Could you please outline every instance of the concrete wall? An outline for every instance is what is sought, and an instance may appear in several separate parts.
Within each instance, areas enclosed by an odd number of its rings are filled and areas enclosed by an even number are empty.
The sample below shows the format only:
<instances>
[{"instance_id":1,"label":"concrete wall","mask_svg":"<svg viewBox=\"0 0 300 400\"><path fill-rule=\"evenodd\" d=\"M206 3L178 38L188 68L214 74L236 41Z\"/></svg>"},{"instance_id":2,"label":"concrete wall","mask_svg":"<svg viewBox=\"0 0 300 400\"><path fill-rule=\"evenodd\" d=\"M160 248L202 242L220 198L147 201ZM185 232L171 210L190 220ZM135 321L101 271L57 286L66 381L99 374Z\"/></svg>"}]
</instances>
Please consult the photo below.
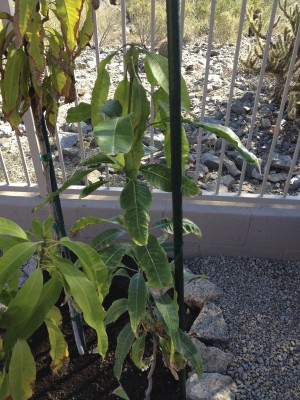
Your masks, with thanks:
<instances>
[{"instance_id":1,"label":"concrete wall","mask_svg":"<svg viewBox=\"0 0 300 400\"><path fill-rule=\"evenodd\" d=\"M200 226L203 234L202 238L198 238L192 235L185 236L184 256L188 258L204 255L221 255L270 258L285 260L300 260L300 200L294 199L273 200L258 197L240 198L232 196L219 196L218 198L209 196L203 196L198 199L184 200L184 216L192 220ZM67 228L71 226L77 219L83 216L98 216L104 218L108 218L122 212L119 208L119 191L103 191L100 195L92 196L85 200L78 200L78 194L64 194L61 198ZM0 194L0 216L14 220L26 229L30 228L31 220L34 216L46 217L48 213L48 205L33 215L32 210L42 199L34 193L7 192L3 191ZM154 193L151 220L154 221L165 216L171 217L172 211L170 195L162 193ZM110 225L99 224L85 230L77 236L78 240L87 241Z\"/></svg>"}]
</instances>

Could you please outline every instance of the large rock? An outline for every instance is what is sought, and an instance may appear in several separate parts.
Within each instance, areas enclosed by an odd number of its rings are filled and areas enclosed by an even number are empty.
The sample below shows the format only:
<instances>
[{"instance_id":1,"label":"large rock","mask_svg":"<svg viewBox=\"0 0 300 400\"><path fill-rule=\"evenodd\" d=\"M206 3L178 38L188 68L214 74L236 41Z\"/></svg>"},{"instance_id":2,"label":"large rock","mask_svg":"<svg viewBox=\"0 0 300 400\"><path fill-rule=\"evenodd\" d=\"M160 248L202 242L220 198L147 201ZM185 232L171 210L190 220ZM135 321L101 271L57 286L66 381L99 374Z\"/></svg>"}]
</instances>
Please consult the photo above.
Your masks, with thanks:
<instances>
[{"instance_id":1,"label":"large rock","mask_svg":"<svg viewBox=\"0 0 300 400\"><path fill-rule=\"evenodd\" d=\"M206 345L196 338L192 338L193 343L195 344L199 351L204 365L204 372L215 373L226 374L227 369L229 364L232 360L233 356L231 352L226 353L220 349L215 347L210 346L206 346Z\"/></svg>"},{"instance_id":2,"label":"large rock","mask_svg":"<svg viewBox=\"0 0 300 400\"><path fill-rule=\"evenodd\" d=\"M216 373L204 373L199 381L197 374L193 374L187 381L186 390L187 400L235 400L236 385L230 377Z\"/></svg>"},{"instance_id":3,"label":"large rock","mask_svg":"<svg viewBox=\"0 0 300 400\"><path fill-rule=\"evenodd\" d=\"M184 292L184 300L186 304L190 307L198 307L200 310L206 302L215 300L221 295L222 291L215 284L204 278L201 278L185 283Z\"/></svg>"},{"instance_id":4,"label":"large rock","mask_svg":"<svg viewBox=\"0 0 300 400\"><path fill-rule=\"evenodd\" d=\"M221 309L212 303L208 301L203 307L201 311L196 319L193 324L190 330L190 334L197 337L201 340L211 342L219 342L217 341L225 342L229 340L229 337L227 325L223 317Z\"/></svg>"}]
</instances>

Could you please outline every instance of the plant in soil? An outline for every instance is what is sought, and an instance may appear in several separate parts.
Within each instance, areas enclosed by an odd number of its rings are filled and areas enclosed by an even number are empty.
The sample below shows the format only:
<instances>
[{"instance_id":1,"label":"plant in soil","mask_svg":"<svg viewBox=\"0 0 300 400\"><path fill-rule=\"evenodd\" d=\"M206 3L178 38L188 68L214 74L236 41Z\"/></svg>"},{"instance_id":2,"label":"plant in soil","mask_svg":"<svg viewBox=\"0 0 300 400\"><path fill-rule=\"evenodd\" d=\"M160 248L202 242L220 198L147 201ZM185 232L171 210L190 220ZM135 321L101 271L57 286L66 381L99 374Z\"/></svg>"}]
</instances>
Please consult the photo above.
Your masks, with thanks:
<instances>
[{"instance_id":1,"label":"plant in soil","mask_svg":"<svg viewBox=\"0 0 300 400\"><path fill-rule=\"evenodd\" d=\"M165 57L151 53L134 45L130 45L125 56L126 76L116 87L113 99L107 99L109 88L109 76L106 67L111 61L115 53L108 56L98 65L98 74L93 91L91 104L82 103L68 111L67 122L78 122L91 119L99 152L81 163L86 169L78 172L55 193L47 197L38 207L39 208L74 182L105 164L125 173L127 183L120 194L120 207L124 213L108 221L97 217L85 217L77 221L70 230L74 233L94 223L109 222L116 226L101 233L92 240L91 245L98 253L108 268L109 274L108 287L116 275L128 281L128 296L115 300L107 311L106 324L116 321L123 313L128 312L129 320L119 334L115 354L114 376L120 381L124 359L129 354L135 365L142 370L149 369L148 382L145 399L150 399L152 384L152 378L158 351L162 353L164 362L177 380L180 369L184 368L188 359L200 376L202 371L201 357L187 334L179 329L177 294L175 289L173 264L168 261L165 244L168 234L174 233L172 220L165 218L150 225L150 215L152 200L150 185L167 192L172 191L171 172L168 71L168 61ZM257 159L245 148L237 137L229 128L197 121L191 112L188 91L182 78L182 107L186 117L182 121L203 127L230 141L247 161L257 163ZM165 131L164 151L168 165L150 164L143 166L143 158L158 150L153 147L145 147L143 143L145 132L151 125L158 126ZM200 192L196 184L186 177L182 176L182 196L197 196ZM147 81L156 88L153 93L148 91L139 76L139 58L143 54ZM183 219L183 233L201 234L199 228L191 221ZM102 179L82 189L81 197L87 196L106 182ZM182 126L183 156L182 164L187 163L188 147L183 124ZM122 264L122 258L127 254L134 260L136 267L133 272ZM153 121L149 124L150 110L149 97L152 97L155 113ZM152 352L145 357L145 345L148 338L152 344ZM115 394L127 396L121 385L116 390ZM119 242L125 233L130 237L130 242ZM153 233L156 228L163 232L161 236Z\"/></svg>"},{"instance_id":2,"label":"plant in soil","mask_svg":"<svg viewBox=\"0 0 300 400\"><path fill-rule=\"evenodd\" d=\"M33 219L31 232L26 232L14 222L0 218L0 247L3 252L0 262L1 329L3 341L1 382L0 397L16 400L30 397L35 376L35 364L27 341L30 335L44 322L47 326L51 346L52 368L58 372L66 368L67 346L59 330L61 321L59 311L55 304L63 287L68 300L71 295L74 307L97 333L97 350L104 359L108 346L105 326L117 321L126 311L129 317L118 336L115 353L114 376L120 381L125 357L129 354L134 364L142 370L148 370L148 382L144 399L150 399L153 375L158 352L161 352L164 362L176 379L188 359L199 375L203 372L201 357L188 335L179 328L177 297L174 282L174 265L168 260L166 238L173 233L173 221L167 217L150 225L152 198L150 185L167 192L172 192L169 105L168 59L152 53L130 44L124 57L126 73L124 79L118 84L112 99L108 99L110 77L106 68L116 53L107 56L98 66L98 74L93 91L91 104L83 103L69 110L68 122L78 122L91 119L99 153L83 161L80 170L54 193L50 193L37 209L52 201L66 188L105 164L126 175L126 183L120 195L120 207L123 213L108 220L93 216L80 219L71 228L72 234L92 224L105 222L112 224L112 228L99 233L89 245L66 237L57 239L52 217L43 222ZM191 123L213 132L229 141L247 161L258 164L256 157L243 146L239 139L229 128L201 122L191 113L189 95L183 78L181 103L184 116L182 120L182 166L186 164L188 157L188 146L183 123ZM168 165L149 164L144 166L143 158L158 151L152 146L146 147L143 143L145 133L150 126L157 126L165 132L164 151ZM127 281L128 295L115 300L105 313L102 304L109 292L115 277ZM23 287L18 289L19 268L31 257L35 257L37 267ZM183 175L182 180L182 195L190 197L200 195L200 190L194 182ZM81 197L87 196L106 183L104 178L82 189ZM184 232L200 235L200 229L191 221L184 219L182 223ZM143 55L147 86L139 78L139 59ZM126 254L134 260L136 267L132 270L121 262ZM113 393L126 399L127 395L121 385ZM62 256L71 251L77 258L76 263ZM155 112L154 119L150 121L150 96L153 102ZM48 280L43 280L43 271L47 272ZM151 84L154 88L153 92L147 89ZM128 240L120 241L125 234Z\"/></svg>"}]
</instances>

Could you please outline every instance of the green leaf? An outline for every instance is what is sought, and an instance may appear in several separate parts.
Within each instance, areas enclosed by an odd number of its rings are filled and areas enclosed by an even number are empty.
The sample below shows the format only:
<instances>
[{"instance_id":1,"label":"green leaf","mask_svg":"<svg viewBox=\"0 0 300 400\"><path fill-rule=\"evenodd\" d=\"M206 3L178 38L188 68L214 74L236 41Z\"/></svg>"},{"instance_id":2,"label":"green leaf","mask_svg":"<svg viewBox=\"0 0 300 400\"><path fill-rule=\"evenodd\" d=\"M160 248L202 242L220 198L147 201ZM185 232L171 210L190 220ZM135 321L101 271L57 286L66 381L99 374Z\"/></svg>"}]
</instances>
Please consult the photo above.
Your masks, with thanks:
<instances>
[{"instance_id":1,"label":"green leaf","mask_svg":"<svg viewBox=\"0 0 300 400\"><path fill-rule=\"evenodd\" d=\"M122 259L128 249L127 246L123 245L119 245L115 244L117 245L111 245L101 250L100 255L103 261L107 267L109 269L110 273L115 271L121 264Z\"/></svg>"},{"instance_id":2,"label":"green leaf","mask_svg":"<svg viewBox=\"0 0 300 400\"><path fill-rule=\"evenodd\" d=\"M200 378L204 370L204 367L202 359L200 354L197 348L193 342L191 340L188 335L180 330L179 331L178 333L179 337L179 345L180 345L179 349L175 341L176 350L180 353L183 354L185 358L189 360L192 366L196 371L199 377Z\"/></svg>"},{"instance_id":3,"label":"green leaf","mask_svg":"<svg viewBox=\"0 0 300 400\"><path fill-rule=\"evenodd\" d=\"M122 386L119 386L119 387L115 389L112 393L113 394L125 400L130 400L130 399L126 393Z\"/></svg>"},{"instance_id":4,"label":"green leaf","mask_svg":"<svg viewBox=\"0 0 300 400\"><path fill-rule=\"evenodd\" d=\"M129 97L130 89L130 85L128 80L126 79L125 79L119 83L116 89L114 96L114 100L118 102L121 106L122 108L122 112L121 116L125 116L128 115L129 111L129 101L130 95Z\"/></svg>"},{"instance_id":5,"label":"green leaf","mask_svg":"<svg viewBox=\"0 0 300 400\"><path fill-rule=\"evenodd\" d=\"M81 171L76 173L61 186L57 191L53 192L46 196L46 198L37 206L34 209L35 212L39 210L46 204L50 201L51 201L62 192L70 186L74 184L77 184L79 180L86 176L95 169L89 169L87 170Z\"/></svg>"},{"instance_id":6,"label":"green leaf","mask_svg":"<svg viewBox=\"0 0 300 400\"><path fill-rule=\"evenodd\" d=\"M150 112L150 104L147 98L147 94L145 89L137 77L134 77L132 84L131 105L130 112L131 110L131 117L133 129L143 133L146 127L146 125Z\"/></svg>"},{"instance_id":7,"label":"green leaf","mask_svg":"<svg viewBox=\"0 0 300 400\"><path fill-rule=\"evenodd\" d=\"M90 184L82 189L80 193L79 198L84 198L88 196L100 187L106 184L107 182L108 181L98 180L100 181L96 182Z\"/></svg>"},{"instance_id":8,"label":"green leaf","mask_svg":"<svg viewBox=\"0 0 300 400\"><path fill-rule=\"evenodd\" d=\"M52 359L51 366L51 370L56 373L64 372L66 368L69 355L67 343L60 329L62 322L62 317L60 312L57 307L53 307L48 313L45 319L45 323L47 328L51 348L50 352L50 356Z\"/></svg>"},{"instance_id":9,"label":"green leaf","mask_svg":"<svg viewBox=\"0 0 300 400\"><path fill-rule=\"evenodd\" d=\"M19 47L23 44L23 38L27 30L29 22L30 22L31 18L35 11L36 4L36 0L29 0L25 1L19 0L15 0L15 11L13 24L16 35L16 46Z\"/></svg>"},{"instance_id":10,"label":"green leaf","mask_svg":"<svg viewBox=\"0 0 300 400\"><path fill-rule=\"evenodd\" d=\"M185 282L187 283L197 279L206 279L209 277L206 275L201 275L190 273L185 270L183 272L184 283Z\"/></svg>"},{"instance_id":11,"label":"green leaf","mask_svg":"<svg viewBox=\"0 0 300 400\"><path fill-rule=\"evenodd\" d=\"M61 26L62 35L63 35L66 48L68 54L71 55L75 49L78 36L79 25L81 13L83 5L83 0L56 0L56 4L55 13L60 22Z\"/></svg>"},{"instance_id":12,"label":"green leaf","mask_svg":"<svg viewBox=\"0 0 300 400\"><path fill-rule=\"evenodd\" d=\"M98 339L97 344L99 354L104 358L108 347L108 340L104 325L104 321L105 313L94 286L85 276L81 271L75 268L72 263L69 263L65 260L61 259L56 261L55 265L61 273L70 291L70 293L74 298L78 306L82 311L85 322L90 326L96 330Z\"/></svg>"},{"instance_id":13,"label":"green leaf","mask_svg":"<svg viewBox=\"0 0 300 400\"><path fill-rule=\"evenodd\" d=\"M178 330L179 326L179 321L178 314L177 305L173 299L166 293L162 296L154 299L157 307L159 311L162 316L167 328L167 332L169 336L171 336L175 335Z\"/></svg>"},{"instance_id":14,"label":"green leaf","mask_svg":"<svg viewBox=\"0 0 300 400\"><path fill-rule=\"evenodd\" d=\"M148 80L151 85L157 85L161 86L166 93L169 94L168 68L168 59L158 54L147 52L144 63L146 75ZM183 108L187 111L189 111L191 107L190 100L187 87L185 82L183 78L181 78L181 103Z\"/></svg>"},{"instance_id":15,"label":"green leaf","mask_svg":"<svg viewBox=\"0 0 300 400\"><path fill-rule=\"evenodd\" d=\"M22 49L16 49L14 44L11 44L8 50L6 67L5 72L2 89L3 103L3 112L9 117L11 113L16 110L19 104L19 96L20 90L19 86L22 61Z\"/></svg>"},{"instance_id":16,"label":"green leaf","mask_svg":"<svg viewBox=\"0 0 300 400\"><path fill-rule=\"evenodd\" d=\"M14 222L8 219L0 217L0 235L7 235L26 240L28 240L27 234L25 232L21 227Z\"/></svg>"},{"instance_id":17,"label":"green leaf","mask_svg":"<svg viewBox=\"0 0 300 400\"><path fill-rule=\"evenodd\" d=\"M145 351L145 340L146 336L142 335L141 337L137 338L134 342L132 347L131 358L134 363L136 367L144 371L148 368L150 364L146 364L143 360L143 356Z\"/></svg>"},{"instance_id":18,"label":"green leaf","mask_svg":"<svg viewBox=\"0 0 300 400\"><path fill-rule=\"evenodd\" d=\"M107 267L102 260L99 254L90 246L82 242L72 242L68 237L63 237L60 241L61 244L69 249L76 254L81 263L86 274L90 281L94 283L97 288L101 291L102 286L106 284L108 275Z\"/></svg>"},{"instance_id":19,"label":"green leaf","mask_svg":"<svg viewBox=\"0 0 300 400\"><path fill-rule=\"evenodd\" d=\"M125 358L129 352L135 338L133 333L131 329L130 323L127 323L123 329L121 331L117 339L117 343L115 355L116 360L113 369L114 375L119 382L121 375Z\"/></svg>"},{"instance_id":20,"label":"green leaf","mask_svg":"<svg viewBox=\"0 0 300 400\"><path fill-rule=\"evenodd\" d=\"M91 242L91 246L97 251L99 251L105 247L107 247L113 241L124 235L126 233L123 229L117 228L110 228L112 229L108 229L105 231L96 236Z\"/></svg>"},{"instance_id":21,"label":"green leaf","mask_svg":"<svg viewBox=\"0 0 300 400\"><path fill-rule=\"evenodd\" d=\"M114 155L120 153L128 153L131 148L133 141L133 131L132 126L131 119L129 115L115 118L109 120L105 120L94 127L94 131L95 139L102 151L109 155Z\"/></svg>"},{"instance_id":22,"label":"green leaf","mask_svg":"<svg viewBox=\"0 0 300 400\"><path fill-rule=\"evenodd\" d=\"M77 56L81 50L88 44L93 35L94 30L93 15L93 10L90 3L86 1L85 3L86 11L85 9L86 15L86 16L82 27L79 33L78 43L78 47Z\"/></svg>"},{"instance_id":23,"label":"green leaf","mask_svg":"<svg viewBox=\"0 0 300 400\"><path fill-rule=\"evenodd\" d=\"M108 222L114 224L118 222L115 222L110 219L105 219L97 217L91 217L83 217L79 219L74 223L70 229L70 233L73 234L77 233L78 231L87 227L94 224L99 223Z\"/></svg>"},{"instance_id":24,"label":"green leaf","mask_svg":"<svg viewBox=\"0 0 300 400\"><path fill-rule=\"evenodd\" d=\"M104 119L100 110L100 107L104 105L106 102L108 94L110 82L110 77L108 73L105 68L107 64L111 61L115 54L113 53L100 62L98 66L97 72L97 76L92 93L91 106L91 118L93 127L94 127L104 120Z\"/></svg>"},{"instance_id":25,"label":"green leaf","mask_svg":"<svg viewBox=\"0 0 300 400\"><path fill-rule=\"evenodd\" d=\"M182 153L182 174L184 174L185 169L185 165L186 165L188 161L189 149L189 145L183 125L181 127L181 137L182 147L181 145ZM164 151L166 158L168 166L171 167L171 137L170 124L168 123L167 122L166 127L164 143Z\"/></svg>"},{"instance_id":26,"label":"green leaf","mask_svg":"<svg viewBox=\"0 0 300 400\"><path fill-rule=\"evenodd\" d=\"M187 120L187 122L197 126L199 126L206 130L214 133L227 141L232 144L237 151L243 159L250 163L252 163L259 166L259 162L256 156L247 149L242 143L237 135L228 127L220 125L221 124L206 123L198 121L191 121Z\"/></svg>"},{"instance_id":27,"label":"green leaf","mask_svg":"<svg viewBox=\"0 0 300 400\"><path fill-rule=\"evenodd\" d=\"M23 265L31 258L34 253L36 249L37 243L25 242L24 243L20 243L12 247L4 253L4 254L0 259L0 287L3 287L8 280L11 275L19 268Z\"/></svg>"},{"instance_id":28,"label":"green leaf","mask_svg":"<svg viewBox=\"0 0 300 400\"><path fill-rule=\"evenodd\" d=\"M69 108L67 112L66 122L69 123L79 122L86 121L91 118L91 104L85 103L86 102L81 102L78 106Z\"/></svg>"},{"instance_id":29,"label":"green leaf","mask_svg":"<svg viewBox=\"0 0 300 400\"><path fill-rule=\"evenodd\" d=\"M31 351L29 346L26 341L22 339L18 339L13 349L11 358L9 366L9 384L11 391L11 398L14 400L26 400L32 396L36 375L36 368L34 359Z\"/></svg>"},{"instance_id":30,"label":"green leaf","mask_svg":"<svg viewBox=\"0 0 300 400\"><path fill-rule=\"evenodd\" d=\"M87 158L78 165L81 166L86 166L90 167L99 166L102 164L108 164L117 163L117 161L115 157L109 156L103 153L99 153L101 154L96 154L91 156Z\"/></svg>"},{"instance_id":31,"label":"green leaf","mask_svg":"<svg viewBox=\"0 0 300 400\"><path fill-rule=\"evenodd\" d=\"M146 312L147 296L147 290L145 281L142 273L137 273L132 276L130 282L128 292L128 310L130 318L131 326L133 332L136 333L139 324Z\"/></svg>"},{"instance_id":32,"label":"green leaf","mask_svg":"<svg viewBox=\"0 0 300 400\"><path fill-rule=\"evenodd\" d=\"M105 320L105 324L106 326L111 323L115 322L120 316L128 310L128 302L127 298L123 298L121 299L115 300L111 305L107 311Z\"/></svg>"},{"instance_id":33,"label":"green leaf","mask_svg":"<svg viewBox=\"0 0 300 400\"><path fill-rule=\"evenodd\" d=\"M201 191L197 184L189 178L185 176L183 176L182 179L182 195L185 197L195 197L200 195L201 193Z\"/></svg>"},{"instance_id":34,"label":"green leaf","mask_svg":"<svg viewBox=\"0 0 300 400\"><path fill-rule=\"evenodd\" d=\"M148 244L145 246L135 246L134 250L139 266L143 269L146 274L149 285L154 288L162 289L167 287L172 284L173 280L169 263L166 255L155 236L149 234Z\"/></svg>"},{"instance_id":35,"label":"green leaf","mask_svg":"<svg viewBox=\"0 0 300 400\"><path fill-rule=\"evenodd\" d=\"M13 299L10 302L6 311L3 315L0 321L0 326L5 327L11 329L16 329L16 326L23 324L24 322L28 320L31 314L32 310L36 305L40 297L42 291L43 285L43 276L41 271L38 267L36 270L31 273L29 277Z\"/></svg>"},{"instance_id":36,"label":"green leaf","mask_svg":"<svg viewBox=\"0 0 300 400\"><path fill-rule=\"evenodd\" d=\"M186 235L192 233L200 237L202 236L201 230L199 228L194 222L186 218L182 218L182 231L183 235ZM173 223L173 221L168 218L162 218L162 219L154 223L153 227L161 230L169 234L174 234Z\"/></svg>"},{"instance_id":37,"label":"green leaf","mask_svg":"<svg viewBox=\"0 0 300 400\"><path fill-rule=\"evenodd\" d=\"M58 279L53 277L47 282L46 282L42 289L41 294L36 305L32 308L31 313L29 317L18 329L20 337L26 339L34 333L38 329L45 319L47 314L52 307L57 301L61 293L62 285Z\"/></svg>"},{"instance_id":38,"label":"green leaf","mask_svg":"<svg viewBox=\"0 0 300 400\"><path fill-rule=\"evenodd\" d=\"M105 105L100 108L101 110L107 117L112 118L121 117L122 115L122 107L119 101L110 99L105 104Z\"/></svg>"},{"instance_id":39,"label":"green leaf","mask_svg":"<svg viewBox=\"0 0 300 400\"><path fill-rule=\"evenodd\" d=\"M125 224L133 242L139 245L143 245L147 243L148 237L148 226L150 218L148 212L150 209L152 200L152 196L151 192L145 183L134 180L130 180L123 190L120 196L120 204L125 213L124 218Z\"/></svg>"}]
</instances>

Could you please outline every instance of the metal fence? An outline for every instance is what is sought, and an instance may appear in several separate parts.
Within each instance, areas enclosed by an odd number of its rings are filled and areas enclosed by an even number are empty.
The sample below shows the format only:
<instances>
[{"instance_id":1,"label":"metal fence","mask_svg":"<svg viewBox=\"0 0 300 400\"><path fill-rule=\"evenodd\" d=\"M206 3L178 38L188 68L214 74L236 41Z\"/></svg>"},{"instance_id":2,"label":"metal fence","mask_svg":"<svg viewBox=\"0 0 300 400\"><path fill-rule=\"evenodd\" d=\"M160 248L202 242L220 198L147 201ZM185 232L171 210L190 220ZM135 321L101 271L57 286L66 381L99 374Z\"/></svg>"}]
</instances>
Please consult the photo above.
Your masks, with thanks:
<instances>
[{"instance_id":1,"label":"metal fence","mask_svg":"<svg viewBox=\"0 0 300 400\"><path fill-rule=\"evenodd\" d=\"M272 177L271 169L276 147L284 134L283 119L289 91L299 47L300 35L299 27L280 104L275 111L277 115L277 121L272 127L272 140L266 152L262 175L257 174L251 178L256 179L258 183L256 193L250 195L243 190L243 185L246 179L246 162L242 163L240 170L234 177L234 184L223 193L222 177L227 172L228 158L227 145L225 141L221 141L218 158L218 167L215 173L215 184L212 191L204 190L203 195L209 195L211 199L219 197L221 192L227 196L241 198L249 196L259 198L271 197L299 201L298 190L291 191L291 184L295 178L300 179L299 169L300 165L299 153L300 145L300 135L298 136L289 161L285 166L285 175L280 181L281 189L279 194L270 194L268 188L268 182ZM40 160L39 150L31 110L24 117L24 129L26 133L23 137L12 135L7 143L1 137L5 139L4 124L0 125L0 190L11 191L33 191L45 196L46 186ZM248 132L244 139L247 149L251 148L258 119L258 109L266 77L267 58L273 33L273 27L278 7L278 0L274 0L271 13L269 26L265 40L265 49L260 71L257 77L256 91L247 117L248 123ZM241 1L240 18L233 59L230 83L226 89L227 93L223 101L227 103L225 117L221 122L226 126L231 126L232 106L234 102L240 63L239 59L245 26L247 24L246 15L247 0ZM211 0L211 7L208 34L205 38L206 45L205 67L200 89L202 93L198 96L200 100L200 119L205 121L211 73L211 63L214 45L214 37L216 0ZM202 167L201 163L203 138L207 133L200 129L193 134L196 138L196 145L193 149L194 155L194 164L189 174L197 181ZM57 127L55 139L63 182L67 177L65 165L66 158L63 153L59 128ZM122 41L124 45L127 41L126 18L126 0L121 0L120 5ZM95 69L101 58L97 24L96 12L94 12L95 30L94 36L95 52ZM151 23L152 29L150 49L155 51L155 0L151 0ZM85 149L82 125L78 123L78 142L81 159L85 159ZM11 12L12 8L10 0L1 0L1 11ZM181 1L181 20L183 36L184 32L185 0ZM18 154L10 153L8 147L13 141L17 146ZM150 143L153 144L154 138L154 128L150 133ZM112 189L108 186L99 190L99 192ZM16 171L20 172L20 178L16 179ZM107 168L105 173L110 174ZM80 189L74 187L75 191Z\"/></svg>"}]
</instances>

